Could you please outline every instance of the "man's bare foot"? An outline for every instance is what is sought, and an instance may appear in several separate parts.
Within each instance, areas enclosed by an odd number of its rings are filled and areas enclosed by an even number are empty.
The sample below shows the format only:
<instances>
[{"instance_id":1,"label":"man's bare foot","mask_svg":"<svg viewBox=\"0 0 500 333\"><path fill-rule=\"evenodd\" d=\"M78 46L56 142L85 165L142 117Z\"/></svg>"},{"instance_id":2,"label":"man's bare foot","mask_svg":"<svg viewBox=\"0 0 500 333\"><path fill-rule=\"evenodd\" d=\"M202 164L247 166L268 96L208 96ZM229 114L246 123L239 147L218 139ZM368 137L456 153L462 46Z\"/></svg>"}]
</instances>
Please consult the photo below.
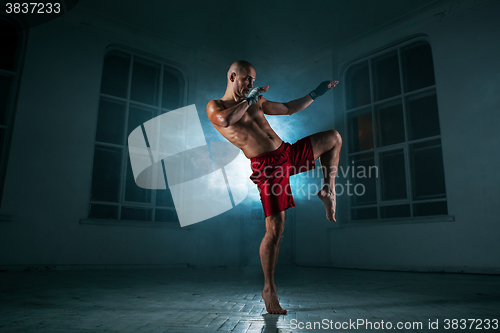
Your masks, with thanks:
<instances>
[{"instance_id":1,"label":"man's bare foot","mask_svg":"<svg viewBox=\"0 0 500 333\"><path fill-rule=\"evenodd\" d=\"M322 190L318 192L318 196L323 202L325 207L327 220L331 221L336 222L335 216L336 204L336 197L335 193L330 190L329 186L325 185Z\"/></svg>"},{"instance_id":2,"label":"man's bare foot","mask_svg":"<svg viewBox=\"0 0 500 333\"><path fill-rule=\"evenodd\" d=\"M287 310L282 309L282 307L280 306L276 291L272 291L264 289L262 293L262 297L264 300L267 312L271 314L286 314Z\"/></svg>"}]
</instances>

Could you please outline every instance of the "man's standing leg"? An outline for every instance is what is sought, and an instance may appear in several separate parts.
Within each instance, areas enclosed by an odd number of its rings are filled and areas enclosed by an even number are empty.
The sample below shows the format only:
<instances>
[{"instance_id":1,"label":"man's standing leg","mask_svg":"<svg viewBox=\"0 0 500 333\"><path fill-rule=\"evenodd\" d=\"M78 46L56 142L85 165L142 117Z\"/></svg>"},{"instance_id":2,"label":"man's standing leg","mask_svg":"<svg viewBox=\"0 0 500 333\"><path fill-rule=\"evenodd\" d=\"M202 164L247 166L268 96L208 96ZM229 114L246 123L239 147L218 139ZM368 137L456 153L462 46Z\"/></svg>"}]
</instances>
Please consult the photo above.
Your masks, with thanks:
<instances>
[{"instance_id":1,"label":"man's standing leg","mask_svg":"<svg viewBox=\"0 0 500 333\"><path fill-rule=\"evenodd\" d=\"M342 143L342 139L339 133L335 130L328 131L317 133L310 136L311 142L313 147L314 159L320 158L322 169L324 176L324 186L318 194L318 196L323 202L325 206L327 219L330 221L336 221L335 216L336 205L335 184L335 178L337 171Z\"/></svg>"},{"instance_id":2,"label":"man's standing leg","mask_svg":"<svg viewBox=\"0 0 500 333\"><path fill-rule=\"evenodd\" d=\"M285 211L266 217L266 233L262 241L260 248L260 252L261 262L265 280L264 291L263 289L262 296L265 302L267 312L275 314L287 314L286 310L282 309L279 303L274 280L274 273L279 251L279 244L284 231L285 217Z\"/></svg>"}]
</instances>

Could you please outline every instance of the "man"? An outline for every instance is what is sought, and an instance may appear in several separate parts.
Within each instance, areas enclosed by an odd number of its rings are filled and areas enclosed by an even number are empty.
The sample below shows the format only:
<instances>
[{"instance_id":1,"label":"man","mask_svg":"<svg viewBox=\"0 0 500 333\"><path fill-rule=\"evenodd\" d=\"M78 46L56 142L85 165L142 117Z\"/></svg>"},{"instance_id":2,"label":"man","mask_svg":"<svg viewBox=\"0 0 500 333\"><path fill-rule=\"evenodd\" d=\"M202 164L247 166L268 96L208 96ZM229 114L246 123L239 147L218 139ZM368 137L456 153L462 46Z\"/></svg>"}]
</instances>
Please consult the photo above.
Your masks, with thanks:
<instances>
[{"instance_id":1,"label":"man","mask_svg":"<svg viewBox=\"0 0 500 333\"><path fill-rule=\"evenodd\" d=\"M232 64L227 74L227 87L224 96L218 100L211 100L207 105L207 114L214 127L229 141L242 150L246 157L250 159L253 173L251 178L258 186L266 218L266 233L260 247L260 256L265 279L265 284L262 294L268 313L283 314L287 312L280 306L274 282L274 272L279 250L279 243L284 230L285 209L295 206L290 190L289 176L314 168L314 161L319 158L322 165L324 177L324 186L317 195L325 205L327 220L335 221L336 200L334 183L342 141L338 132L334 130L318 133L306 137L291 145L282 141L270 126L264 115L291 115L302 110L312 103L314 99L324 94L327 90L336 85L339 81L325 81L309 94L301 98L285 103L279 103L266 100L260 93L268 91L269 86L252 89L256 74L255 70L251 64L240 59Z\"/></svg>"}]
</instances>

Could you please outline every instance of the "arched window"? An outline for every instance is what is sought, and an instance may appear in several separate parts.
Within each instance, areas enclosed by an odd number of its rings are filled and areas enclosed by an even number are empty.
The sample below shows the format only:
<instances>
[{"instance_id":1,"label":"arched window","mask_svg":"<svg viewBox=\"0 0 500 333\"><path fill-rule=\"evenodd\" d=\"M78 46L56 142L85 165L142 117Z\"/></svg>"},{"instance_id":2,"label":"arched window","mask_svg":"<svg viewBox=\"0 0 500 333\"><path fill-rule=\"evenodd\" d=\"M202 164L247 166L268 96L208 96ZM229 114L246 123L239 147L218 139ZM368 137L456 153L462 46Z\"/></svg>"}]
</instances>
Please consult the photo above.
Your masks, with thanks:
<instances>
[{"instance_id":1,"label":"arched window","mask_svg":"<svg viewBox=\"0 0 500 333\"><path fill-rule=\"evenodd\" d=\"M185 78L179 70L160 61L120 49L112 49L107 52L105 56L102 76L93 165L89 218L94 219L107 219L164 222L178 222L172 198L169 190L156 190L144 189L137 186L134 179L128 154L127 139L131 131L151 119L182 106L185 98Z\"/></svg>"},{"instance_id":2,"label":"arched window","mask_svg":"<svg viewBox=\"0 0 500 333\"><path fill-rule=\"evenodd\" d=\"M353 186L358 186L356 193L350 197L350 220L406 218L440 215L448 215L438 108L431 47L425 37L408 41L356 61L349 65L345 72L345 98L349 166L355 170L350 174Z\"/></svg>"}]
</instances>

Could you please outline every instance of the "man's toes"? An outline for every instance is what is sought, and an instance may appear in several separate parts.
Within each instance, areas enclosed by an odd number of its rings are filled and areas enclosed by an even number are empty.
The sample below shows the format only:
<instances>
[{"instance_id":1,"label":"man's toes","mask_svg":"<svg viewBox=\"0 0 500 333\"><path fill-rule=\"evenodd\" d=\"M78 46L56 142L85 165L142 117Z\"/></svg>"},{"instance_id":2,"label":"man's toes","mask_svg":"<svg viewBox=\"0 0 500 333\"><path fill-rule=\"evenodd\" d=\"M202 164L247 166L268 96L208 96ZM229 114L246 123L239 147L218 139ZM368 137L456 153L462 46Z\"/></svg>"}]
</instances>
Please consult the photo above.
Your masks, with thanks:
<instances>
[{"instance_id":1,"label":"man's toes","mask_svg":"<svg viewBox=\"0 0 500 333\"><path fill-rule=\"evenodd\" d=\"M288 311L281 308L277 308L279 309L271 309L273 310L269 309L270 310L266 309L269 314L286 314L287 312Z\"/></svg>"}]
</instances>

